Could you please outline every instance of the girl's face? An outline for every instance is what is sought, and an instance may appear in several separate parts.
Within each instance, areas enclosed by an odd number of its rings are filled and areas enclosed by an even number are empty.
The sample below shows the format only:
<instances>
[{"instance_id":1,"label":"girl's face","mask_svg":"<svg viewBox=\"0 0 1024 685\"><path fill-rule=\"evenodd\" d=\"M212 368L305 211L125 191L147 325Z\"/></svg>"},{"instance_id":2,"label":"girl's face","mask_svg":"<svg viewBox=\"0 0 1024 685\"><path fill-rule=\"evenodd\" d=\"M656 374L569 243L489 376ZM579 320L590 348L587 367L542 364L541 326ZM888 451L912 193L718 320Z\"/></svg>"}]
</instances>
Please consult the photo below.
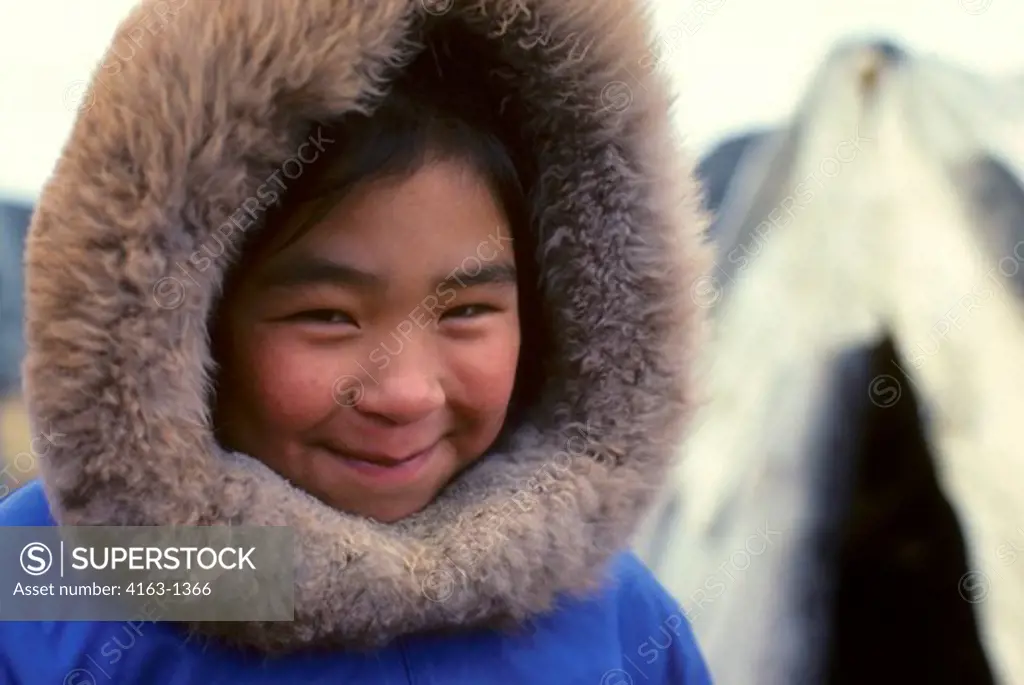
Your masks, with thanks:
<instances>
[{"instance_id":1,"label":"girl's face","mask_svg":"<svg viewBox=\"0 0 1024 685\"><path fill-rule=\"evenodd\" d=\"M484 180L463 165L438 161L401 180L379 181L356 188L300 238L277 253L252 256L232 283L221 306L216 347L220 369L215 414L219 434L228 447L256 457L296 485L338 509L390 523L424 508L459 471L483 455L502 429L512 392L520 345L515 264L508 222Z\"/></svg>"}]
</instances>

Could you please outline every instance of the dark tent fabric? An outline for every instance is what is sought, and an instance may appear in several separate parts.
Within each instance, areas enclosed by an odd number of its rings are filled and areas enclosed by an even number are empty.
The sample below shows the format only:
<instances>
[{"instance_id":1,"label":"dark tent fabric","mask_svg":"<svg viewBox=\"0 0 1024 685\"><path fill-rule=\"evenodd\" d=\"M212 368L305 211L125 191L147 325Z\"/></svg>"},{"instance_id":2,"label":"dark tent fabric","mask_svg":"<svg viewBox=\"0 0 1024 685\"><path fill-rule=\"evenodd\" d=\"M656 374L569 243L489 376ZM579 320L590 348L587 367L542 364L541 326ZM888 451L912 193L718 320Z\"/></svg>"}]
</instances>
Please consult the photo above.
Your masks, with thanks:
<instances>
[{"instance_id":1,"label":"dark tent fabric","mask_svg":"<svg viewBox=\"0 0 1024 685\"><path fill-rule=\"evenodd\" d=\"M990 259L997 262L1008 258L1010 265L1005 262L1001 265L1008 274L1017 297L1024 297L1024 268L1020 268L1018 263L1024 260L1024 186L1005 161L990 154L982 154L972 158L955 171L964 199L970 206L979 230L981 241L987 250Z\"/></svg>"},{"instance_id":2,"label":"dark tent fabric","mask_svg":"<svg viewBox=\"0 0 1024 685\"><path fill-rule=\"evenodd\" d=\"M768 133L760 131L753 131L732 137L719 143L706 155L700 160L697 171L704 191L704 207L712 213L717 212L723 204L729 185L742 158L754 146L762 143ZM715 236L714 221L708 233Z\"/></svg>"},{"instance_id":3,"label":"dark tent fabric","mask_svg":"<svg viewBox=\"0 0 1024 685\"><path fill-rule=\"evenodd\" d=\"M0 201L0 392L5 396L20 391L20 365L24 352L23 327L23 268L22 259L32 206L22 203Z\"/></svg>"},{"instance_id":4,"label":"dark tent fabric","mask_svg":"<svg viewBox=\"0 0 1024 685\"><path fill-rule=\"evenodd\" d=\"M842 438L825 451L835 459L828 471L842 470L846 486L821 488L822 505L834 509L841 519L841 525L819 537L831 592L824 602L829 614L823 622L828 636L828 649L823 651L824 669L817 675L830 685L926 683L932 685L987 684L994 683L971 603L953 590L970 571L959 519L942 492L935 474L936 460L928 442L913 381L891 362L899 356L892 340L887 338L864 355L857 352L847 355L848 360L862 360L858 369L851 364L839 374L850 406L840 422ZM892 388L900 388L900 399L891 405L870 402L866 391L873 379L884 377L892 380Z\"/></svg>"}]
</instances>

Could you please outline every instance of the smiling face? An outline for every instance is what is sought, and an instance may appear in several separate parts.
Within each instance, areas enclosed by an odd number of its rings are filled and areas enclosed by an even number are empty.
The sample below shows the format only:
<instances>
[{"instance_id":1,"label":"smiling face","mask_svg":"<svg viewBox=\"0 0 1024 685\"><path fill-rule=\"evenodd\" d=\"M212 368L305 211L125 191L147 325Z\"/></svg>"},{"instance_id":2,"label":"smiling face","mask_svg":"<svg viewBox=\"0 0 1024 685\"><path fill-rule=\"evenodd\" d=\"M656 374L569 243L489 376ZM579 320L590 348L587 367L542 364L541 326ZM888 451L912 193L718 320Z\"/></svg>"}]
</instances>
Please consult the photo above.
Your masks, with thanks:
<instances>
[{"instance_id":1,"label":"smiling face","mask_svg":"<svg viewBox=\"0 0 1024 685\"><path fill-rule=\"evenodd\" d=\"M424 508L457 473L483 455L502 429L512 393L520 346L515 263L509 225L487 184L464 164L435 161L406 177L358 185L321 219L283 249L246 254L245 268L233 277L220 308L214 351L220 365L214 418L220 439L229 447L259 459L293 483L337 509L391 523Z\"/></svg>"}]
</instances>

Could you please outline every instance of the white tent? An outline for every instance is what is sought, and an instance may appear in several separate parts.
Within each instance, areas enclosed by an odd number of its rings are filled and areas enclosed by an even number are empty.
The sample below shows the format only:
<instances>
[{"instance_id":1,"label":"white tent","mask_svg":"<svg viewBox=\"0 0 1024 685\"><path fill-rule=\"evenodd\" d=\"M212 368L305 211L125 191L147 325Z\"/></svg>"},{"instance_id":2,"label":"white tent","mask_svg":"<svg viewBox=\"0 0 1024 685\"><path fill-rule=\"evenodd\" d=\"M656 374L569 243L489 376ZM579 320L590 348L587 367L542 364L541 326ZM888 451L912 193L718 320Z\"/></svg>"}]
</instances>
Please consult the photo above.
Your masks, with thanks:
<instances>
[{"instance_id":1,"label":"white tent","mask_svg":"<svg viewBox=\"0 0 1024 685\"><path fill-rule=\"evenodd\" d=\"M1019 83L984 78L938 61L902 54L893 46L854 44L837 49L818 72L789 125L754 140L740 160L713 230L719 251L714 272L691 286L691 295L716 311L704 372L706 403L683 449L684 460L654 529L639 544L663 580L684 603L720 683L801 683L820 644L794 596L787 593L810 565L814 538L833 506L814 497L821 467L834 456L822 442L822 431L835 420L835 354L872 344L887 329L895 334L898 352L891 374L880 374L863 387L863 400L881 404L900 400L899 372L906 372L926 406L941 485L964 526L972 574L965 582L988 593L977 605L983 641L1002 683L1024 683L1024 563L1008 564L999 547L1018 537L1024 520L1024 458L1018 432L1024 409L1024 320L1020 299L1024 292L1024 134L1024 97Z\"/></svg>"}]
</instances>

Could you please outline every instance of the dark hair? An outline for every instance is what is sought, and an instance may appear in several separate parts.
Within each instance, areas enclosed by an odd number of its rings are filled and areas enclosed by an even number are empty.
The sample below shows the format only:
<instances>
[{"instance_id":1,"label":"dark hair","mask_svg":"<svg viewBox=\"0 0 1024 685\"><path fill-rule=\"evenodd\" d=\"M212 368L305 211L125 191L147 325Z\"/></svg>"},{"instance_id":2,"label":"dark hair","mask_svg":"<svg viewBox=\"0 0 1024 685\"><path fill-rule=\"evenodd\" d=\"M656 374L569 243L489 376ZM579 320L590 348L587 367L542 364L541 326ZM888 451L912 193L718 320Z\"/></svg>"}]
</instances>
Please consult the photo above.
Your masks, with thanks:
<instances>
[{"instance_id":1,"label":"dark hair","mask_svg":"<svg viewBox=\"0 0 1024 685\"><path fill-rule=\"evenodd\" d=\"M290 184L278 204L269 208L262 227L245 246L246 251L280 250L295 241L357 185L386 178L399 178L412 174L430 162L457 161L468 165L486 180L510 222L518 277L520 327L522 339L510 417L533 400L543 379L541 352L546 336L539 289L535 244L526 197L531 174L512 114L502 114L500 100L490 96L485 72L465 54L453 56L447 44L430 46L395 78L386 97L369 114L355 113L320 125L323 137L334 142ZM296 225L292 219L300 207L304 219Z\"/></svg>"},{"instance_id":2,"label":"dark hair","mask_svg":"<svg viewBox=\"0 0 1024 685\"><path fill-rule=\"evenodd\" d=\"M454 161L467 164L487 181L513 227L520 230L528 220L523 187L516 164L508 147L503 141L485 104L475 101L466 88L436 74L428 79L422 77L422 64L419 69L404 73L378 107L369 115L357 113L317 126L319 137L332 141L318 158L304 167L300 176L290 183L279 204L269 207L264 224L272 230L263 232L263 240L272 242L279 249L296 239L304 230L318 221L357 185L387 178L403 178L431 162ZM299 226L288 226L287 236L281 233L298 207L308 210Z\"/></svg>"}]
</instances>

